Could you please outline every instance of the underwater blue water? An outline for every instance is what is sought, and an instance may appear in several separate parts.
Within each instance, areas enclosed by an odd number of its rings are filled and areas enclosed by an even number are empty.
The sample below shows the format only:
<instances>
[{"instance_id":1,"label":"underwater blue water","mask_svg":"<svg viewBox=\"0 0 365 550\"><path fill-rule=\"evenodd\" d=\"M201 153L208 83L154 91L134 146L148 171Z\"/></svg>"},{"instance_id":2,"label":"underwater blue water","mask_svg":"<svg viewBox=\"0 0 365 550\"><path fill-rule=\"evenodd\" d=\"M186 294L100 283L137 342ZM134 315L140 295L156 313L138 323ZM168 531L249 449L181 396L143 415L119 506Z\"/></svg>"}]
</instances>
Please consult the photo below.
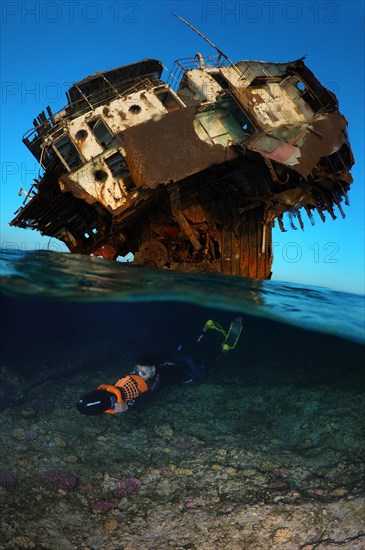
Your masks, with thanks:
<instances>
[{"instance_id":1,"label":"underwater blue water","mask_svg":"<svg viewBox=\"0 0 365 550\"><path fill-rule=\"evenodd\" d=\"M166 301L183 302L210 308L247 314L275 320L311 331L328 334L360 343L365 343L364 316L364 296L332 290L321 287L274 281L262 281L225 276L209 273L188 273L153 269L129 263L115 262L92 257L47 251L27 252L0 250L0 293L16 298L31 298L79 302L125 302L134 303Z\"/></svg>"},{"instance_id":2,"label":"underwater blue water","mask_svg":"<svg viewBox=\"0 0 365 550\"><path fill-rule=\"evenodd\" d=\"M333 543L356 550L363 544L364 446L364 297L312 286L235 278L206 273L183 273L50 251L22 253L3 251L0 257L1 356L0 361L0 437L2 444L0 466L1 548L24 548L117 550L123 547L162 550L168 547L210 549L214 538L215 548L301 548ZM80 396L130 373L142 352L160 351L174 358L181 344L184 351L204 362L207 371L198 383L164 386L153 398L119 415L81 416L76 406ZM238 311L243 321L242 335L233 351L221 353L222 334L211 330L200 340L202 328L210 318L227 329ZM120 499L114 489L132 481L139 490ZM66 480L66 489L54 490L43 480L60 480Z\"/></svg>"}]
</instances>

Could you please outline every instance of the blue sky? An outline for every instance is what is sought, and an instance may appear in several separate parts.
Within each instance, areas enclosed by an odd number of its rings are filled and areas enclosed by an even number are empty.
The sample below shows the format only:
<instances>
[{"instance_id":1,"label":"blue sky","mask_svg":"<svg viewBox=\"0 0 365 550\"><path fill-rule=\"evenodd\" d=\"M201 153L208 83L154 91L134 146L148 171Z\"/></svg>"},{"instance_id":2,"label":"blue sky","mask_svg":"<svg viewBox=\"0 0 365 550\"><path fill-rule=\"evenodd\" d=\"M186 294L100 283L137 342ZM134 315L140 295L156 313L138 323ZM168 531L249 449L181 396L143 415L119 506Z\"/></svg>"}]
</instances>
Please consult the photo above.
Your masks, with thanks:
<instances>
[{"instance_id":1,"label":"blue sky","mask_svg":"<svg viewBox=\"0 0 365 550\"><path fill-rule=\"evenodd\" d=\"M273 280L287 280L364 294L364 1L284 1L274 0L234 2L134 1L8 1L1 2L2 37L1 68L1 245L29 250L50 246L54 250L62 250L59 241L42 238L37 232L9 227L8 223L25 198L17 195L21 187L28 189L38 173L37 163L21 142L22 135L32 127L33 118L49 104L54 112L66 103L65 92L71 84L91 74L150 57L160 59L166 67L172 68L174 60L194 56L198 51L205 55L215 55L211 47L171 14L176 11L205 34L234 61L251 60L284 62L306 56L306 63L322 83L337 94L341 111L349 122L349 135L356 162L352 172L354 181L350 196L350 207L344 207L347 218L333 221L328 214L325 225L317 217L315 227L305 222L305 231L288 229L286 234L274 229L274 251Z\"/></svg>"}]
</instances>

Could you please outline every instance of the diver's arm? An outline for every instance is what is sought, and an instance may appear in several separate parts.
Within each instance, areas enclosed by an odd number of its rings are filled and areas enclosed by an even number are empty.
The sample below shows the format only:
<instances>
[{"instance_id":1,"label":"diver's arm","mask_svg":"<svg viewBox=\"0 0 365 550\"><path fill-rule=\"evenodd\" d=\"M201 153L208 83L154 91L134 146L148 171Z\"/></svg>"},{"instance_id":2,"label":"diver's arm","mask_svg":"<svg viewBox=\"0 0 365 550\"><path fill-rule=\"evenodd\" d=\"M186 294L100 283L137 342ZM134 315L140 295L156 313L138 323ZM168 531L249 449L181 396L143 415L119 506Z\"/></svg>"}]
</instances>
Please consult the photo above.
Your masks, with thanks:
<instances>
[{"instance_id":1,"label":"diver's arm","mask_svg":"<svg viewBox=\"0 0 365 550\"><path fill-rule=\"evenodd\" d=\"M122 403L115 403L114 408L114 414L117 414L122 413L128 410L128 404L124 401L120 402Z\"/></svg>"}]
</instances>

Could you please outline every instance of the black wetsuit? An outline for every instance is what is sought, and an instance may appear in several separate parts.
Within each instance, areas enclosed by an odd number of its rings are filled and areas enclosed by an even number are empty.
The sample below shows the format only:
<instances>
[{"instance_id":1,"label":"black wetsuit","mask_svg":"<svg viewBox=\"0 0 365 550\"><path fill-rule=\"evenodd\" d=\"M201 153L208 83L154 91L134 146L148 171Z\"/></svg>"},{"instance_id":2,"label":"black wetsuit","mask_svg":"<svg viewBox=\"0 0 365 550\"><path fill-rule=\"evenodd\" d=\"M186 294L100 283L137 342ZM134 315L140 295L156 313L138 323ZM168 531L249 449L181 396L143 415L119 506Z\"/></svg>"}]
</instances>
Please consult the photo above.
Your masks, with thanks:
<instances>
[{"instance_id":1,"label":"black wetsuit","mask_svg":"<svg viewBox=\"0 0 365 550\"><path fill-rule=\"evenodd\" d=\"M180 353L173 357L167 355L167 354L151 352L152 353L143 353L138 359L138 364L152 366L156 367L156 374L150 379L146 381L149 389L146 396L151 392L154 392L168 385L183 383L189 383L197 380L203 376L205 366L200 360L185 354Z\"/></svg>"},{"instance_id":2,"label":"black wetsuit","mask_svg":"<svg viewBox=\"0 0 365 550\"><path fill-rule=\"evenodd\" d=\"M94 415L105 413L113 414L127 410L122 406L123 402L133 407L142 403L150 398L159 390L167 386L175 384L186 384L200 379L204 374L205 366L202 361L188 354L182 353L180 346L177 354L171 354L151 352L140 355L135 368L129 375L123 376L113 384L102 384L95 390L85 395L78 400L77 407L81 414ZM138 365L146 367L155 367L155 372L153 377L146 380L139 373ZM199 353L203 348L199 346Z\"/></svg>"}]
</instances>

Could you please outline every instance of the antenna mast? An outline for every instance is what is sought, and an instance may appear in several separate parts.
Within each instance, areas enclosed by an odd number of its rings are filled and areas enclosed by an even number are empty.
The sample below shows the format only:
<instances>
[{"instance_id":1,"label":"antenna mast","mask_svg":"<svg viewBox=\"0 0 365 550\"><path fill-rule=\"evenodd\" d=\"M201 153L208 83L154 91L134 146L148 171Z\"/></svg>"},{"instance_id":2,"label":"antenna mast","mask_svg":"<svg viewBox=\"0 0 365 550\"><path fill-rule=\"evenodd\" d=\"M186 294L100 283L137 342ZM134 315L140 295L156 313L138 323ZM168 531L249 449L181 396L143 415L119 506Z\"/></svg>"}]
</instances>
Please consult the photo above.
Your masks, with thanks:
<instances>
[{"instance_id":1,"label":"antenna mast","mask_svg":"<svg viewBox=\"0 0 365 550\"><path fill-rule=\"evenodd\" d=\"M202 33L191 24L179 15L177 13L173 13L173 15L179 19L195 32L204 40L218 52L220 56L224 57L235 70L241 77L242 74L238 69L236 66L222 50L218 48L215 44Z\"/></svg>"}]
</instances>

